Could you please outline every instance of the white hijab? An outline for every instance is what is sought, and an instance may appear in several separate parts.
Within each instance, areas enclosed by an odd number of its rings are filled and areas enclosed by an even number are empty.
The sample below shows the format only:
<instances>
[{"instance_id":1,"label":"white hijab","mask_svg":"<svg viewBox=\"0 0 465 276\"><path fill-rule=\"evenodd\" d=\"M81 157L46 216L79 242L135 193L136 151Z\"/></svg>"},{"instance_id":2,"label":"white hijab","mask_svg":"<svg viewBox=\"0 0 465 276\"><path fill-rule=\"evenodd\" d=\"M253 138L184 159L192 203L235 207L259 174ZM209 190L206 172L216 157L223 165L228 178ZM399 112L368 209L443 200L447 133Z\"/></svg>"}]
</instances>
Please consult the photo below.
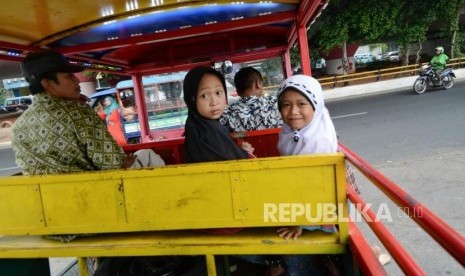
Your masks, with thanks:
<instances>
[{"instance_id":1,"label":"white hijab","mask_svg":"<svg viewBox=\"0 0 465 276\"><path fill-rule=\"evenodd\" d=\"M287 89L291 87L302 93L311 103L315 109L314 117L310 123L300 130L293 130L288 124L283 123L282 129L279 135L278 150L281 155L292 155L322 153L336 153L338 146L336 132L328 111L324 104L323 92L321 86L317 80L309 76L303 75L295 75L285 80L280 87L278 94L278 101L283 92Z\"/></svg>"}]
</instances>

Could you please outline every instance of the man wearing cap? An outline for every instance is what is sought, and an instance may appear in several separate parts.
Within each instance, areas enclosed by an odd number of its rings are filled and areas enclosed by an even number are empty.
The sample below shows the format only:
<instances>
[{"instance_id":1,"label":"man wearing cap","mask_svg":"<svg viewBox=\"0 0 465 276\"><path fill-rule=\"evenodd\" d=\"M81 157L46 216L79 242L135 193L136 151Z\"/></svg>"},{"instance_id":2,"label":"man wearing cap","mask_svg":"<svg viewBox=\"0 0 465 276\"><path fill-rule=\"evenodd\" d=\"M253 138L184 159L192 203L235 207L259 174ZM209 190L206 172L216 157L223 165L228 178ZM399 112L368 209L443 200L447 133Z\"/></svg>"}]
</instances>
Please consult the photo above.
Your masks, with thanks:
<instances>
[{"instance_id":1,"label":"man wearing cap","mask_svg":"<svg viewBox=\"0 0 465 276\"><path fill-rule=\"evenodd\" d=\"M107 130L105 124L85 101L80 93L79 81L73 73L84 71L83 67L71 63L60 53L48 50L29 53L24 59L21 65L23 75L29 83L29 87L35 99L32 105L18 118L13 127L12 143L16 158L16 162L22 169L23 174L27 175L38 174L48 174L124 168L132 166L136 158L134 155L126 155L122 149L113 139Z\"/></svg>"}]
</instances>

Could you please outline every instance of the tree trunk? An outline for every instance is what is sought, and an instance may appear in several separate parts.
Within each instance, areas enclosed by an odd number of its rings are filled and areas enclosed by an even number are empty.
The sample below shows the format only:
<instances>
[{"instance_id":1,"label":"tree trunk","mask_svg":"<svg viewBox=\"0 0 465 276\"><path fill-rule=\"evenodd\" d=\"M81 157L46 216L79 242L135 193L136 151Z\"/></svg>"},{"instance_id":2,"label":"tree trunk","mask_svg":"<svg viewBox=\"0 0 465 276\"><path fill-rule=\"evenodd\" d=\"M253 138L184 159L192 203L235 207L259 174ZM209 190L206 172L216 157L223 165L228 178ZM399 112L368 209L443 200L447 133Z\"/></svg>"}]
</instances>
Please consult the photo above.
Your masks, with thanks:
<instances>
[{"instance_id":1,"label":"tree trunk","mask_svg":"<svg viewBox=\"0 0 465 276\"><path fill-rule=\"evenodd\" d=\"M270 73L269 66L267 66L265 67L266 79L266 86L271 86Z\"/></svg>"},{"instance_id":2,"label":"tree trunk","mask_svg":"<svg viewBox=\"0 0 465 276\"><path fill-rule=\"evenodd\" d=\"M420 40L418 42L419 48L417 52L416 53L416 58L415 63L418 64L420 63L420 53L422 49L422 44Z\"/></svg>"},{"instance_id":3,"label":"tree trunk","mask_svg":"<svg viewBox=\"0 0 465 276\"><path fill-rule=\"evenodd\" d=\"M342 52L342 56L341 63L342 61L343 76L348 75L349 71L349 65L347 55L347 45L346 41L343 42ZM349 84L349 83L346 79L344 82L344 86L350 85Z\"/></svg>"},{"instance_id":4,"label":"tree trunk","mask_svg":"<svg viewBox=\"0 0 465 276\"><path fill-rule=\"evenodd\" d=\"M349 70L349 66L347 56L347 45L346 41L343 42L342 53L342 58L343 74L346 75L348 74Z\"/></svg>"},{"instance_id":5,"label":"tree trunk","mask_svg":"<svg viewBox=\"0 0 465 276\"><path fill-rule=\"evenodd\" d=\"M455 56L455 45L456 37L459 26L459 21L461 12L461 10L459 7L457 14L457 16L455 22L456 22L455 26L451 40L451 46L450 57L452 60ZM458 47L459 51L460 51L460 46L459 49Z\"/></svg>"},{"instance_id":6,"label":"tree trunk","mask_svg":"<svg viewBox=\"0 0 465 276\"><path fill-rule=\"evenodd\" d=\"M403 58L403 62L401 63L405 66L408 66L409 64L409 57L410 45L409 47L408 45L404 47L404 51L402 51Z\"/></svg>"}]
</instances>

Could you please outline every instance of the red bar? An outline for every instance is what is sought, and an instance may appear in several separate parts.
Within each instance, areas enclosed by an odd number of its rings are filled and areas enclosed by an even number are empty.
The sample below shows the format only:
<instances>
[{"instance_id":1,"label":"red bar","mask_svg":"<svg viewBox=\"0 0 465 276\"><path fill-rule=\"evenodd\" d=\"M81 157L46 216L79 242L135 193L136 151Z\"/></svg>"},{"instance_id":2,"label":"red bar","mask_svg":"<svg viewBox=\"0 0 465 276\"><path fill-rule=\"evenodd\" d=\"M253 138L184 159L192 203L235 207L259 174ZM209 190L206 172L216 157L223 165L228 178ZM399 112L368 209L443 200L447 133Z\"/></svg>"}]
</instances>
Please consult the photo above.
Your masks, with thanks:
<instances>
[{"instance_id":1,"label":"red bar","mask_svg":"<svg viewBox=\"0 0 465 276\"><path fill-rule=\"evenodd\" d=\"M384 193L408 214L421 214L421 216L413 216L412 219L418 224L463 266L465 266L465 238L421 203L415 199L393 182L386 177L349 149L339 143L339 148L345 155L349 161L353 164Z\"/></svg>"},{"instance_id":2,"label":"red bar","mask_svg":"<svg viewBox=\"0 0 465 276\"><path fill-rule=\"evenodd\" d=\"M399 265L400 268L404 271L406 275L427 275L397 240L394 236L389 230L382 222L377 220L375 213L370 209L365 209L366 205L367 205L359 195L348 185L347 188L347 193L348 197L355 205L357 209L362 215L367 223L383 244ZM363 213L362 210L367 210Z\"/></svg>"},{"instance_id":3,"label":"red bar","mask_svg":"<svg viewBox=\"0 0 465 276\"><path fill-rule=\"evenodd\" d=\"M140 127L141 141L143 143L152 141L153 139L150 134L149 122L148 118L146 105L145 100L145 94L142 82L142 78L140 74L133 74L132 77L135 98Z\"/></svg>"},{"instance_id":4,"label":"red bar","mask_svg":"<svg viewBox=\"0 0 465 276\"><path fill-rule=\"evenodd\" d=\"M354 222L350 221L349 224L349 236L348 240L349 246L355 260L359 265L363 275L374 275L378 276L387 275L386 271L375 256L370 246Z\"/></svg>"},{"instance_id":5,"label":"red bar","mask_svg":"<svg viewBox=\"0 0 465 276\"><path fill-rule=\"evenodd\" d=\"M312 75L311 71L310 60L309 49L308 45L307 32L305 26L298 26L297 33L298 31L298 43L300 52L301 62L302 74L310 76Z\"/></svg>"}]
</instances>

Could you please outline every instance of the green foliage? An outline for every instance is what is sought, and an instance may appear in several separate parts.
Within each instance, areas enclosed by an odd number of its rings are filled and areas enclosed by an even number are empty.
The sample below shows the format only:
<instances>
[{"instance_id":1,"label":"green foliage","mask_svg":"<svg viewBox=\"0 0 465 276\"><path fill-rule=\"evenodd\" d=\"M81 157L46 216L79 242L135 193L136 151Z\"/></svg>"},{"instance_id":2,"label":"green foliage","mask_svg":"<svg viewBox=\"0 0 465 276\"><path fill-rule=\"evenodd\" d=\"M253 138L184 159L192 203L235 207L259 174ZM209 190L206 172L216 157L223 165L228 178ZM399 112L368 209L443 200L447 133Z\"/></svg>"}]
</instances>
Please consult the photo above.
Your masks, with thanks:
<instances>
[{"instance_id":1,"label":"green foliage","mask_svg":"<svg viewBox=\"0 0 465 276\"><path fill-rule=\"evenodd\" d=\"M447 1L441 0L435 1L438 5L437 12L437 23L441 31L443 36L452 36L453 32L459 30L459 22L460 10L465 6L465 0L449 0Z\"/></svg>"},{"instance_id":2,"label":"green foliage","mask_svg":"<svg viewBox=\"0 0 465 276\"><path fill-rule=\"evenodd\" d=\"M264 80L266 85L269 86L279 84L274 82L274 78L270 77L278 74L282 75L282 66L281 59L279 58L273 58L271 59L267 59L262 62L262 67L264 71Z\"/></svg>"},{"instance_id":3,"label":"green foliage","mask_svg":"<svg viewBox=\"0 0 465 276\"><path fill-rule=\"evenodd\" d=\"M401 10L399 6L395 5L396 0L377 1L373 0L343 0L339 1L331 1L322 16L322 26L317 36L319 40L319 47L326 53L336 47L340 47L344 42L349 43L365 41L369 42L374 42L387 36L395 26L395 18L400 14Z\"/></svg>"},{"instance_id":4,"label":"green foliage","mask_svg":"<svg viewBox=\"0 0 465 276\"><path fill-rule=\"evenodd\" d=\"M96 78L98 77L105 80L114 80L120 79L120 76L115 74L103 72L88 70L87 69L83 71L83 76L87 77Z\"/></svg>"},{"instance_id":5,"label":"green foliage","mask_svg":"<svg viewBox=\"0 0 465 276\"><path fill-rule=\"evenodd\" d=\"M381 48L382 53L386 53L388 47L387 44L383 43L377 43L373 44L370 44L369 47L370 51L372 51L378 48Z\"/></svg>"},{"instance_id":6,"label":"green foliage","mask_svg":"<svg viewBox=\"0 0 465 276\"><path fill-rule=\"evenodd\" d=\"M332 0L315 25L309 34L310 40L313 48L317 48L326 53L337 47L341 47L345 41L349 44L354 42L359 44L363 43L368 44L388 40L394 40L406 53L410 44L425 41L429 30L433 25L441 27L442 37L447 36L451 37L454 31L459 30L458 20L461 8L465 6L465 0L437 0L433 1L417 0L386 0L382 1L368 0ZM457 41L454 45L460 45Z\"/></svg>"},{"instance_id":7,"label":"green foliage","mask_svg":"<svg viewBox=\"0 0 465 276\"><path fill-rule=\"evenodd\" d=\"M432 23L436 20L437 16L437 5L435 1L412 0L410 1L397 1L402 8L402 12L395 18L394 39L403 49L407 48L409 44L425 41L427 32Z\"/></svg>"},{"instance_id":8,"label":"green foliage","mask_svg":"<svg viewBox=\"0 0 465 276\"><path fill-rule=\"evenodd\" d=\"M454 48L454 54L456 58L465 56L465 31L459 31L456 36L455 42L455 46L456 45L458 46Z\"/></svg>"},{"instance_id":9,"label":"green foliage","mask_svg":"<svg viewBox=\"0 0 465 276\"><path fill-rule=\"evenodd\" d=\"M11 91L4 88L0 88L0 105L3 105L5 102L6 98L9 98L14 96L14 93Z\"/></svg>"},{"instance_id":10,"label":"green foliage","mask_svg":"<svg viewBox=\"0 0 465 276\"><path fill-rule=\"evenodd\" d=\"M292 49L291 47L290 54L291 64L292 68L296 67L296 66L300 65L300 52L298 48L299 47L293 47Z\"/></svg>"}]
</instances>

